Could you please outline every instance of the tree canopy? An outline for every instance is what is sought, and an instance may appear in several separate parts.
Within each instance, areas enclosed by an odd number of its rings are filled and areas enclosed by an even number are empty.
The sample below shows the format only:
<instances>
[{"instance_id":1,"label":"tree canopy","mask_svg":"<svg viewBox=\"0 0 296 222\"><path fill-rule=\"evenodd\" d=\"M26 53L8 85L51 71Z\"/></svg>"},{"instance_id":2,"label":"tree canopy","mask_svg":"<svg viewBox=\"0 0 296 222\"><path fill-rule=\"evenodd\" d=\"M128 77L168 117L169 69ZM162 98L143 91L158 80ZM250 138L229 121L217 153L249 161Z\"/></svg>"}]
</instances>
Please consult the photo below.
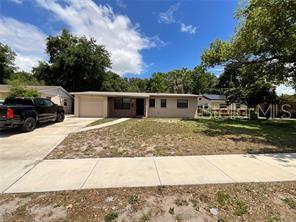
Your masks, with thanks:
<instances>
[{"instance_id":1,"label":"tree canopy","mask_svg":"<svg viewBox=\"0 0 296 222\"><path fill-rule=\"evenodd\" d=\"M0 42L0 84L3 84L7 78L8 80L10 76L15 70L15 66L14 63L16 54L8 47L10 46L5 45Z\"/></svg>"},{"instance_id":2,"label":"tree canopy","mask_svg":"<svg viewBox=\"0 0 296 222\"><path fill-rule=\"evenodd\" d=\"M39 97L40 95L38 91L36 89L27 87L27 81L21 78L15 78L8 80L9 89L8 96L9 97Z\"/></svg>"},{"instance_id":3,"label":"tree canopy","mask_svg":"<svg viewBox=\"0 0 296 222\"><path fill-rule=\"evenodd\" d=\"M253 75L264 78L273 83L277 84L291 81L295 81L296 71L296 1L292 0L250 0L246 6L238 10L236 15L240 22L234 37L229 41L216 40L215 42L211 43L210 48L206 50L202 56L202 61L204 65L209 66L235 64L240 70L242 75L248 76Z\"/></svg>"},{"instance_id":4,"label":"tree canopy","mask_svg":"<svg viewBox=\"0 0 296 222\"><path fill-rule=\"evenodd\" d=\"M33 74L22 71L16 71L14 64L14 59L15 53L6 46L1 47L5 50L6 67L10 67L9 71L5 78L15 87L17 82L21 83L21 88L25 88L25 85L58 85L62 86L69 91L118 91L141 92L169 93L208 93L215 92L217 83L217 77L200 66L195 67L193 70L185 68L172 70L164 73L160 72L153 73L150 78L125 78L109 70L111 67L111 62L109 54L102 45L96 44L95 40L74 36L64 29L59 36L49 36L46 41L46 48L49 58L48 62L44 61L40 61L38 65L33 68ZM22 93L13 93L16 94L24 94Z\"/></svg>"},{"instance_id":5,"label":"tree canopy","mask_svg":"<svg viewBox=\"0 0 296 222\"><path fill-rule=\"evenodd\" d=\"M184 93L193 93L198 94L209 93L226 94L228 102L244 102L252 106L264 101L273 101L275 97L275 85L288 82L296 89L296 0L251 0L244 3L243 7L239 8L236 13L239 24L232 39L228 41L218 39L210 44L209 48L205 50L201 58L202 63L193 69L184 68L176 69L166 72L157 72L152 74L151 78L124 78L111 71L111 64L110 55L103 45L97 44L95 40L73 35L66 30L62 30L61 34L54 36L49 36L46 41L46 50L49 61L40 61L38 66L33 69L33 76L23 72L17 73L14 65L15 53L7 46L0 42L0 84L7 79L19 79L31 85L43 83L49 85L59 85L70 91L84 91L88 90L107 91L159 92ZM207 71L209 67L213 67L217 65L225 66L224 73L218 78L213 74Z\"/></svg>"},{"instance_id":6,"label":"tree canopy","mask_svg":"<svg viewBox=\"0 0 296 222\"><path fill-rule=\"evenodd\" d=\"M88 39L85 37L77 37L70 34L67 30L63 30L61 34L57 36L51 36L47 37L46 50L49 56L49 62L40 62L38 66L33 69L33 74L39 80L44 80L46 84L53 85L61 85L69 91L100 90L102 89L104 79L107 75L106 74L107 69L111 67L110 55L104 46L96 44L95 39Z\"/></svg>"},{"instance_id":7,"label":"tree canopy","mask_svg":"<svg viewBox=\"0 0 296 222\"><path fill-rule=\"evenodd\" d=\"M224 88L224 92L230 102L240 99L245 100L248 104L252 106L256 103L273 100L275 96L275 85L287 82L295 86L296 74L296 4L294 0L250 0L245 6L237 11L236 15L240 23L233 38L229 41L223 41L219 39L211 43L210 47L203 52L202 59L202 65L206 67L212 67L218 65L225 65L225 71L219 79L218 86Z\"/></svg>"},{"instance_id":8,"label":"tree canopy","mask_svg":"<svg viewBox=\"0 0 296 222\"><path fill-rule=\"evenodd\" d=\"M218 81L217 77L213 74L209 72L208 72L203 68L200 66L196 66L192 71L192 93L196 94L211 93L220 93L218 88L217 87Z\"/></svg>"},{"instance_id":9,"label":"tree canopy","mask_svg":"<svg viewBox=\"0 0 296 222\"><path fill-rule=\"evenodd\" d=\"M18 80L18 81L23 83L27 85L44 85L43 81L38 81L37 78L30 73L23 71L19 71L21 72L15 72L11 73L9 79L6 81L8 82L12 80Z\"/></svg>"},{"instance_id":10,"label":"tree canopy","mask_svg":"<svg viewBox=\"0 0 296 222\"><path fill-rule=\"evenodd\" d=\"M169 86L167 78L168 74L159 72L155 72L157 73L153 73L151 79L150 77L149 87L149 91L153 93L165 93L169 92Z\"/></svg>"}]
</instances>

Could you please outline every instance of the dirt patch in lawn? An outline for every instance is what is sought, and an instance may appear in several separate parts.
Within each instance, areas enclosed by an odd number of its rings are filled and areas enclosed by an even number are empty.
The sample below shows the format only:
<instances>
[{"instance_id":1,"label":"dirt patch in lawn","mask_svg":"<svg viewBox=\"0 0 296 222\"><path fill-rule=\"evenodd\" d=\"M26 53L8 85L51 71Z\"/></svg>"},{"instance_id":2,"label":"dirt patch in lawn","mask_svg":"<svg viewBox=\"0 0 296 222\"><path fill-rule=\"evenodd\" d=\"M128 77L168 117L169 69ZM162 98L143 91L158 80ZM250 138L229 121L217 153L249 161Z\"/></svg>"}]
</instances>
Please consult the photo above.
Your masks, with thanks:
<instances>
[{"instance_id":1,"label":"dirt patch in lawn","mask_svg":"<svg viewBox=\"0 0 296 222\"><path fill-rule=\"evenodd\" d=\"M191 120L169 119L133 119L128 121L108 127L84 132L70 134L47 158L51 159L60 158L76 158L99 157L114 157L157 156L184 155L224 154L255 153L292 152L296 152L296 121L278 121L214 120Z\"/></svg>"},{"instance_id":2,"label":"dirt patch in lawn","mask_svg":"<svg viewBox=\"0 0 296 222\"><path fill-rule=\"evenodd\" d=\"M7 221L106 221L210 221L295 221L296 217L296 183L281 183L259 184L236 184L216 185L194 186L182 186L158 188L131 188L103 189L45 193L21 194L4 194L0 195L0 220Z\"/></svg>"}]
</instances>

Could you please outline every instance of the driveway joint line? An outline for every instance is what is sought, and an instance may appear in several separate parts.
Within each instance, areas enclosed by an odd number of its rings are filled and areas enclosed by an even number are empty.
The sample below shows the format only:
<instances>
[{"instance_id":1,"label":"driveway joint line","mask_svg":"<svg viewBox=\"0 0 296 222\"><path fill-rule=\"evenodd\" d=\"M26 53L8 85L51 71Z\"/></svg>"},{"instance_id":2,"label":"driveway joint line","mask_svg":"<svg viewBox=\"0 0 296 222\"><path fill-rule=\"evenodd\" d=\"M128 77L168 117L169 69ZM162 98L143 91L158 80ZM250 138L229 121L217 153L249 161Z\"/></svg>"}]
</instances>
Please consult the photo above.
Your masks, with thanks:
<instances>
[{"instance_id":1,"label":"driveway joint line","mask_svg":"<svg viewBox=\"0 0 296 222\"><path fill-rule=\"evenodd\" d=\"M29 169L23 174L15 181L2 191L2 193L6 193L6 191L7 191L14 185L19 181L25 176L34 168L42 162L44 161L42 160L36 160L31 168Z\"/></svg>"},{"instance_id":2,"label":"driveway joint line","mask_svg":"<svg viewBox=\"0 0 296 222\"><path fill-rule=\"evenodd\" d=\"M85 185L87 181L93 172L95 168L98 164L100 161L101 160L97 159L94 165L90 171L90 172L87 177L86 177L84 181L80 187L80 189L84 189L83 188Z\"/></svg>"},{"instance_id":3,"label":"driveway joint line","mask_svg":"<svg viewBox=\"0 0 296 222\"><path fill-rule=\"evenodd\" d=\"M239 182L234 179L229 175L221 169L219 168L221 167L219 167L206 158L204 157L206 156L202 155L202 158L210 164L220 171L231 180L234 182Z\"/></svg>"},{"instance_id":4,"label":"driveway joint line","mask_svg":"<svg viewBox=\"0 0 296 222\"><path fill-rule=\"evenodd\" d=\"M160 185L161 186L163 186L163 184L162 184L158 169L156 162L154 157L152 157L155 168L157 175Z\"/></svg>"},{"instance_id":5,"label":"driveway joint line","mask_svg":"<svg viewBox=\"0 0 296 222\"><path fill-rule=\"evenodd\" d=\"M44 155L42 159L46 159L47 156L49 156L50 153L64 140L70 133L66 134L65 135L65 136L56 143L53 147L53 148L49 150L46 154L46 155Z\"/></svg>"},{"instance_id":6,"label":"driveway joint line","mask_svg":"<svg viewBox=\"0 0 296 222\"><path fill-rule=\"evenodd\" d=\"M53 147L53 148L50 149L46 154L47 155L44 155L42 159L46 159L53 150L61 143L63 142L61 141L64 141L66 137L68 137L71 133L75 133L80 131L81 128L77 128L79 129L76 129L72 131L68 132L64 134L63 133L64 137L59 140Z\"/></svg>"}]
</instances>

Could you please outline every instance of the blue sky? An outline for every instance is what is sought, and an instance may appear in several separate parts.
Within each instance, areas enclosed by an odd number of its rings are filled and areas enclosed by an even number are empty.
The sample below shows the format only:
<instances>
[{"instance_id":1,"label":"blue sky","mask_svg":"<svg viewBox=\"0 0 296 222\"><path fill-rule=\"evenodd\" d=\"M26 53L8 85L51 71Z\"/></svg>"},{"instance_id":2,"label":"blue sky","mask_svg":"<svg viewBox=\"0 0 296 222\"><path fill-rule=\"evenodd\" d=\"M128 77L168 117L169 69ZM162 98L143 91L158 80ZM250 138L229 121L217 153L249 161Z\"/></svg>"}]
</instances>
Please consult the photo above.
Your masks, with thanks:
<instances>
[{"instance_id":1,"label":"blue sky","mask_svg":"<svg viewBox=\"0 0 296 222\"><path fill-rule=\"evenodd\" d=\"M99 44L103 44L111 54L112 64L112 70L122 76L146 78L151 76L155 72L166 72L173 69L192 68L199 64L202 53L214 39L229 40L234 33L237 21L234 17L235 11L239 5L239 1L231 0L184 0L176 1L154 0L23 0L0 0L0 42L7 44L17 53L16 64L20 70L30 71L41 60L46 60L47 56L45 52L45 40L48 35L58 35L62 28L66 28L76 35L95 38ZM277 89L280 95L283 91L292 95L295 91L288 87L282 85ZM222 67L216 67L210 70L217 75L223 71Z\"/></svg>"},{"instance_id":2,"label":"blue sky","mask_svg":"<svg viewBox=\"0 0 296 222\"><path fill-rule=\"evenodd\" d=\"M94 37L99 43L105 45L112 55L113 65L113 70L122 75L129 76L148 77L154 72L163 72L184 67L192 68L200 62L200 56L205 48L209 46L210 42L217 38L228 39L233 35L236 22L234 18L234 13L238 3L231 0L221 0L171 1L158 0L146 1L137 0L129 1L120 0L94 1L89 0L75 1L64 0L60 1L46 0L1 0L0 5L1 14L0 19L0 41L10 45L18 54L16 62L19 68L28 71L41 59L46 59L44 41L47 35L57 35L64 26L75 34ZM221 69L213 69L215 73L220 73Z\"/></svg>"}]
</instances>

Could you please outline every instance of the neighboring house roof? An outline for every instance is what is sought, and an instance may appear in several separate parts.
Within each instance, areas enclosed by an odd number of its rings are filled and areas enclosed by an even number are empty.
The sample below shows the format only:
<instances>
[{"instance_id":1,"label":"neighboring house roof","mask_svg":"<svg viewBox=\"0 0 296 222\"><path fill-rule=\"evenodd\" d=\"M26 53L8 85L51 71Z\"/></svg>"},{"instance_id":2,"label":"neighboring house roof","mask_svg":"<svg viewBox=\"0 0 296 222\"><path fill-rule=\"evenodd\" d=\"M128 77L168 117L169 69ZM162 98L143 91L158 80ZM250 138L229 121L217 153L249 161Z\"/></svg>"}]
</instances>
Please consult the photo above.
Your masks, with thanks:
<instances>
[{"instance_id":1,"label":"neighboring house roof","mask_svg":"<svg viewBox=\"0 0 296 222\"><path fill-rule=\"evenodd\" d=\"M53 89L60 89L68 95L68 96L73 97L71 94L62 87L60 86L45 86L35 85L37 86L32 85L28 85L27 87L32 89L36 89L37 91L47 93L45 92ZM1 84L0 85L0 92L9 92L9 85Z\"/></svg>"},{"instance_id":2,"label":"neighboring house roof","mask_svg":"<svg viewBox=\"0 0 296 222\"><path fill-rule=\"evenodd\" d=\"M224 95L210 94L205 94L202 96L210 100L226 100L226 96Z\"/></svg>"},{"instance_id":3,"label":"neighboring house roof","mask_svg":"<svg viewBox=\"0 0 296 222\"><path fill-rule=\"evenodd\" d=\"M198 95L190 94L182 94L164 93L147 93L129 92L113 92L95 91L86 91L84 92L72 92L69 94L76 95L89 95L108 96L123 96L136 97L147 98L151 96L154 97L194 97L198 97Z\"/></svg>"}]
</instances>

